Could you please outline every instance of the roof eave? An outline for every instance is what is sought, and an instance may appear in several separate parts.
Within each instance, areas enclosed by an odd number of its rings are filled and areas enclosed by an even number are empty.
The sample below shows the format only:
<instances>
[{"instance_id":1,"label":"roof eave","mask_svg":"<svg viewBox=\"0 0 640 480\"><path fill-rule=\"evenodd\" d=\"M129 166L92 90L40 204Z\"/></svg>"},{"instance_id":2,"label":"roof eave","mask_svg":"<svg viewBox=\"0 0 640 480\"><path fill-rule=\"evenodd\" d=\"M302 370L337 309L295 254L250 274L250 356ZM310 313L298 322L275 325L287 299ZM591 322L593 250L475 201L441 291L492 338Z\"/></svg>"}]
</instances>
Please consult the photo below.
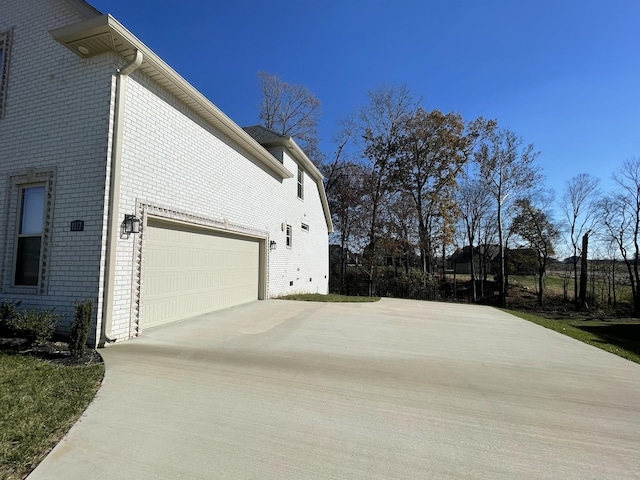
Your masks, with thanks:
<instances>
[{"instance_id":1,"label":"roof eave","mask_svg":"<svg viewBox=\"0 0 640 480\"><path fill-rule=\"evenodd\" d=\"M293 174L280 163L263 147L167 64L140 40L110 15L106 14L85 21L51 30L52 37L79 57L86 58L112 51L130 61L134 56L137 49L144 57L140 70L169 91L200 115L209 123L227 136L270 171L281 178L292 178ZM78 47L84 47L81 52Z\"/></svg>"}]
</instances>

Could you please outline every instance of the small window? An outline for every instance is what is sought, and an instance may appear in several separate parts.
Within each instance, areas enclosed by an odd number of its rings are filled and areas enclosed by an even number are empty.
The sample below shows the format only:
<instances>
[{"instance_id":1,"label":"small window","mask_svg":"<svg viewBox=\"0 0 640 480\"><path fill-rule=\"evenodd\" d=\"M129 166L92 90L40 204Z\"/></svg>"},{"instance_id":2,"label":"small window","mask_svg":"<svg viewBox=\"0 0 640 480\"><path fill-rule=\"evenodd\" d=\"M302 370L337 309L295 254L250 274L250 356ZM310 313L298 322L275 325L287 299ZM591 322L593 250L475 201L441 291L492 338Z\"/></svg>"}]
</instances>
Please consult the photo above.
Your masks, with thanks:
<instances>
[{"instance_id":1,"label":"small window","mask_svg":"<svg viewBox=\"0 0 640 480\"><path fill-rule=\"evenodd\" d=\"M11 31L9 31L0 33L0 118L4 117L4 108L5 104L8 80L9 62L10 41L11 37Z\"/></svg>"},{"instance_id":2,"label":"small window","mask_svg":"<svg viewBox=\"0 0 640 480\"><path fill-rule=\"evenodd\" d=\"M44 218L45 196L45 185L21 188L20 212L17 232L15 274L14 282L16 286L37 286L39 282Z\"/></svg>"},{"instance_id":3,"label":"small window","mask_svg":"<svg viewBox=\"0 0 640 480\"><path fill-rule=\"evenodd\" d=\"M304 171L298 165L297 176L297 194L298 198L303 199L304 197Z\"/></svg>"},{"instance_id":4,"label":"small window","mask_svg":"<svg viewBox=\"0 0 640 480\"><path fill-rule=\"evenodd\" d=\"M293 247L292 246L292 229L291 225L287 225L286 228L286 246L289 248Z\"/></svg>"},{"instance_id":5,"label":"small window","mask_svg":"<svg viewBox=\"0 0 640 480\"><path fill-rule=\"evenodd\" d=\"M306 232L309 232L309 226L308 224L302 223L301 225L301 229Z\"/></svg>"}]
</instances>

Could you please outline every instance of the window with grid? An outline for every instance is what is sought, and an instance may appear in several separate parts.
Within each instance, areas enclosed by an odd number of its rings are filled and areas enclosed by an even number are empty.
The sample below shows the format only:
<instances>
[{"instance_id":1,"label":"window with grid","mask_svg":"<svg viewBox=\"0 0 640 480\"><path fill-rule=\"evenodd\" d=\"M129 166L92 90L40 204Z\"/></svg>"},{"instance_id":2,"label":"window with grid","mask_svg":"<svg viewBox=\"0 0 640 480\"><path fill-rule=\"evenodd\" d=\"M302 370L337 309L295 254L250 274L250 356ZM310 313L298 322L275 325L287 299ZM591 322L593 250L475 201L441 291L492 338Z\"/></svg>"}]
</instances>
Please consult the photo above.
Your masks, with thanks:
<instances>
[{"instance_id":1,"label":"window with grid","mask_svg":"<svg viewBox=\"0 0 640 480\"><path fill-rule=\"evenodd\" d=\"M286 246L289 248L293 247L292 246L292 229L291 225L286 225Z\"/></svg>"},{"instance_id":2,"label":"window with grid","mask_svg":"<svg viewBox=\"0 0 640 480\"><path fill-rule=\"evenodd\" d=\"M39 282L44 220L45 204L45 185L22 186L20 196L20 207L16 243L15 271L14 284L18 286L37 286Z\"/></svg>"},{"instance_id":3,"label":"window with grid","mask_svg":"<svg viewBox=\"0 0 640 480\"><path fill-rule=\"evenodd\" d=\"M304 171L298 165L297 176L297 194L298 198L303 199L304 197Z\"/></svg>"}]
</instances>

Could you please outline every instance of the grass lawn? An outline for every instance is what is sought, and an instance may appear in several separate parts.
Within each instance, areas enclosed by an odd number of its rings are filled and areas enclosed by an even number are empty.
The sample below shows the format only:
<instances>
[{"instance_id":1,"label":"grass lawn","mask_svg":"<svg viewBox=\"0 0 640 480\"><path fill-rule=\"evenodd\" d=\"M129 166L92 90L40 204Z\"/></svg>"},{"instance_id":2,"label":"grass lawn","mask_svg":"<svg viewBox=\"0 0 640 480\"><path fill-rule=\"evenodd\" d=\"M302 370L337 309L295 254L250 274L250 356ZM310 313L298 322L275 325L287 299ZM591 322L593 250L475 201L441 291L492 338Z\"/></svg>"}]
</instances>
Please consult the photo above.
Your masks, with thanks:
<instances>
[{"instance_id":1,"label":"grass lawn","mask_svg":"<svg viewBox=\"0 0 640 480\"><path fill-rule=\"evenodd\" d=\"M277 299L288 300L314 301L321 302L351 302L356 303L375 302L380 300L380 297L352 296L333 294L324 295L322 294L291 294L293 295L288 295L277 297Z\"/></svg>"},{"instance_id":2,"label":"grass lawn","mask_svg":"<svg viewBox=\"0 0 640 480\"><path fill-rule=\"evenodd\" d=\"M0 480L21 479L33 469L65 434L91 402L99 386L104 374L104 364L94 364L86 366L74 366L56 365L34 357L8 354L0 352Z\"/></svg>"},{"instance_id":3,"label":"grass lawn","mask_svg":"<svg viewBox=\"0 0 640 480\"><path fill-rule=\"evenodd\" d=\"M637 337L637 333L640 329L640 322L629 322L625 324L613 323L599 321L567 320L550 319L524 312L512 310L505 310L509 313L547 328L556 331L634 362L640 363L640 341Z\"/></svg>"}]
</instances>

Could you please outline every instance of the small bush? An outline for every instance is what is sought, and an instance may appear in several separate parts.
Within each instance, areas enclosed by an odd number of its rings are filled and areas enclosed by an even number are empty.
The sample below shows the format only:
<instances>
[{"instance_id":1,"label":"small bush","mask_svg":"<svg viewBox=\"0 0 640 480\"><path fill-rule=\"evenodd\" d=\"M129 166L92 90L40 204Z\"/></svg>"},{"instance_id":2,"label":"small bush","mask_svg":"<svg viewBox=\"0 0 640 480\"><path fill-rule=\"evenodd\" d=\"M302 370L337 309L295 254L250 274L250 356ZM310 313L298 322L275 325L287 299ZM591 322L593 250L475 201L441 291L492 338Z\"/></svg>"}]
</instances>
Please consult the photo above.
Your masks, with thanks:
<instances>
[{"instance_id":1,"label":"small bush","mask_svg":"<svg viewBox=\"0 0 640 480\"><path fill-rule=\"evenodd\" d=\"M91 329L92 313L93 306L91 300L88 299L83 301L77 301L75 305L75 319L73 324L69 341L69 350L72 356L78 358L82 357L86 351L86 346Z\"/></svg>"},{"instance_id":2,"label":"small bush","mask_svg":"<svg viewBox=\"0 0 640 480\"><path fill-rule=\"evenodd\" d=\"M12 320L10 321L10 325L18 334L26 337L32 345L44 343L51 338L55 330L59 317L50 310L39 311L37 310L29 310L16 313Z\"/></svg>"},{"instance_id":3,"label":"small bush","mask_svg":"<svg viewBox=\"0 0 640 480\"><path fill-rule=\"evenodd\" d=\"M5 302L0 303L0 332L10 332L12 329L12 324L13 320L18 313L17 307L19 306L20 302L3 301Z\"/></svg>"}]
</instances>

